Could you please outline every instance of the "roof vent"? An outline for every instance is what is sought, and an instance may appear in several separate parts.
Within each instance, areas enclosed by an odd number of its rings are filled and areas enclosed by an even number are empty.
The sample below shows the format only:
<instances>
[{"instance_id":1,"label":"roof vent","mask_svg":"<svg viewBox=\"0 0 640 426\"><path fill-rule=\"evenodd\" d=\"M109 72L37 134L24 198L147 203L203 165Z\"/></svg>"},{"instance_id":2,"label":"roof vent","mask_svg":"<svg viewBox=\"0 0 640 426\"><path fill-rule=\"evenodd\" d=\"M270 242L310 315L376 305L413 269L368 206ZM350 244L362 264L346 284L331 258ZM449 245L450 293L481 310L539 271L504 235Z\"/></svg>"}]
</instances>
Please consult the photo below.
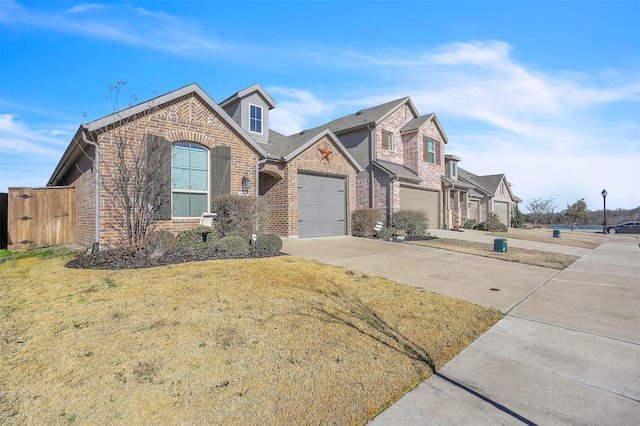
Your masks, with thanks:
<instances>
[{"instance_id":1,"label":"roof vent","mask_svg":"<svg viewBox=\"0 0 640 426\"><path fill-rule=\"evenodd\" d=\"M355 115L361 115L363 112L364 114L364 111L366 110L362 109L358 111L357 111Z\"/></svg>"}]
</instances>

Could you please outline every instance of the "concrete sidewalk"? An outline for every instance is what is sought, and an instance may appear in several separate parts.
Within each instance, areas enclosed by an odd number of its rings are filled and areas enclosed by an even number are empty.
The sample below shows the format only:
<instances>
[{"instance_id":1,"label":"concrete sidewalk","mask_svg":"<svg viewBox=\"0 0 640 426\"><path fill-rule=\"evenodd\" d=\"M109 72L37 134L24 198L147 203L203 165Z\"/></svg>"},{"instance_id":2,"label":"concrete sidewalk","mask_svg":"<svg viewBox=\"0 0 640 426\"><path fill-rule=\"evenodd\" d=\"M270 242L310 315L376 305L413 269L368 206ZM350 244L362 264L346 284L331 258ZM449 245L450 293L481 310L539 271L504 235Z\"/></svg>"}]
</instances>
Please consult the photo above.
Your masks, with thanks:
<instances>
[{"instance_id":1,"label":"concrete sidewalk","mask_svg":"<svg viewBox=\"0 0 640 426\"><path fill-rule=\"evenodd\" d=\"M335 237L301 240L285 240L283 251L399 281L501 310L509 314L433 375L373 420L370 425L432 425L554 424L619 425L640 424L640 251L636 237L613 236L597 249L585 251L584 256L562 272L554 270L422 247L349 237ZM476 241L486 242L487 236L480 232L454 233ZM549 251L557 245L531 242L531 248ZM518 244L515 239L509 239L510 247Z\"/></svg>"},{"instance_id":2,"label":"concrete sidewalk","mask_svg":"<svg viewBox=\"0 0 640 426\"><path fill-rule=\"evenodd\" d=\"M507 316L429 378L372 421L370 425L448 425L539 424L622 425L640 424L640 252L637 238L615 236L551 279L511 310Z\"/></svg>"}]
</instances>

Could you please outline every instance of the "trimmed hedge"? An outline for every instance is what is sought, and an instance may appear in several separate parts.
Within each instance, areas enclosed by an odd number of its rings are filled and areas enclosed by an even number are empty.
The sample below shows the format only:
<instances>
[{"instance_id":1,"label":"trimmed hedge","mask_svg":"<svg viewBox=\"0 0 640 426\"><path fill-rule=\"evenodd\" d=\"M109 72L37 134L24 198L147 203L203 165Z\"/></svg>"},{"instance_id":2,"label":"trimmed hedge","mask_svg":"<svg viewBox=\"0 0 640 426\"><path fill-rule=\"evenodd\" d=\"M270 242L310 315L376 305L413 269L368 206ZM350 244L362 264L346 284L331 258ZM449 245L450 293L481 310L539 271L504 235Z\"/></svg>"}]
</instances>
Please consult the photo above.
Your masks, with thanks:
<instances>
[{"instance_id":1,"label":"trimmed hedge","mask_svg":"<svg viewBox=\"0 0 640 426\"><path fill-rule=\"evenodd\" d=\"M268 234L266 235L259 235L256 240L255 244L255 248L257 252L261 253L270 254L274 254L279 253L283 246L283 241L278 235Z\"/></svg>"},{"instance_id":2,"label":"trimmed hedge","mask_svg":"<svg viewBox=\"0 0 640 426\"><path fill-rule=\"evenodd\" d=\"M151 231L146 234L142 245L142 249L149 252L162 251L170 249L176 246L176 238L171 232L167 231Z\"/></svg>"},{"instance_id":3,"label":"trimmed hedge","mask_svg":"<svg viewBox=\"0 0 640 426\"><path fill-rule=\"evenodd\" d=\"M466 229L477 229L478 225L478 221L475 219L469 219L463 224L463 228Z\"/></svg>"},{"instance_id":4,"label":"trimmed hedge","mask_svg":"<svg viewBox=\"0 0 640 426\"><path fill-rule=\"evenodd\" d=\"M500 222L500 217L495 213L493 212L488 214L488 219L485 221L479 224L477 229L484 231L491 232L508 232L508 229L506 225Z\"/></svg>"},{"instance_id":5,"label":"trimmed hedge","mask_svg":"<svg viewBox=\"0 0 640 426\"><path fill-rule=\"evenodd\" d=\"M181 231L176 238L176 247L183 249L195 249L215 246L217 239L217 234L215 228L200 226L190 230Z\"/></svg>"},{"instance_id":6,"label":"trimmed hedge","mask_svg":"<svg viewBox=\"0 0 640 426\"><path fill-rule=\"evenodd\" d=\"M216 246L216 250L220 252L225 253L232 255L247 255L250 250L250 246L248 241L239 236L227 236L229 237L224 237L217 241Z\"/></svg>"},{"instance_id":7,"label":"trimmed hedge","mask_svg":"<svg viewBox=\"0 0 640 426\"><path fill-rule=\"evenodd\" d=\"M369 237L373 236L375 227L377 222L382 220L382 214L379 209L367 208L363 208L361 209L357 209L353 211L351 216L352 230L352 235L359 237Z\"/></svg>"}]
</instances>

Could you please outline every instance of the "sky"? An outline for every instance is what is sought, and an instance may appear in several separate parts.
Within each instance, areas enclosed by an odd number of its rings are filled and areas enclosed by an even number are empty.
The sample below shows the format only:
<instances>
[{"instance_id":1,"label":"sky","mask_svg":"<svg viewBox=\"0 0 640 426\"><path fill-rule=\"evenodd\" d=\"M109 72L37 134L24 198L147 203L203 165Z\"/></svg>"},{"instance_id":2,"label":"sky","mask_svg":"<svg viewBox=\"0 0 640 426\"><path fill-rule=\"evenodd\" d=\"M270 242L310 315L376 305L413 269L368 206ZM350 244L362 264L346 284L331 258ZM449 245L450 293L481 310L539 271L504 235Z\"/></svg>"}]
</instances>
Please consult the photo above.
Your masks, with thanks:
<instances>
[{"instance_id":1,"label":"sky","mask_svg":"<svg viewBox=\"0 0 640 426\"><path fill-rule=\"evenodd\" d=\"M288 135L382 103L409 96L421 115L435 113L449 140L444 152L463 158L459 166L477 175L505 174L525 213L527 202L537 198L552 198L558 211L584 197L590 210L602 209L602 189L607 189L607 209L640 207L640 0L583 1L577 0L412 1L354 0L224 1L36 1L0 0L0 193L11 187L44 187L80 124L113 113L108 86L124 80L119 105L139 103L195 82L217 102L258 82L277 103L270 115L271 128Z\"/></svg>"}]
</instances>

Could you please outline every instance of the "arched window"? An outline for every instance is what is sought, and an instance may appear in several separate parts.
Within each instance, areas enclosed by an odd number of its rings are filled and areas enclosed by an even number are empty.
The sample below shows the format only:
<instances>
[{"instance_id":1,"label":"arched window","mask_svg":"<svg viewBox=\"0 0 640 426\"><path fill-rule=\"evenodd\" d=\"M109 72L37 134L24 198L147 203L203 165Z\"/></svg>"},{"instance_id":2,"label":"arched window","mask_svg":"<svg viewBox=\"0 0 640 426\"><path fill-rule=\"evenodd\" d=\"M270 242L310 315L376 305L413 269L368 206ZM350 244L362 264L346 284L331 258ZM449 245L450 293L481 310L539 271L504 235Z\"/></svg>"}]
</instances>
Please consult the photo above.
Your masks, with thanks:
<instances>
[{"instance_id":1,"label":"arched window","mask_svg":"<svg viewBox=\"0 0 640 426\"><path fill-rule=\"evenodd\" d=\"M179 142L172 145L171 183L172 189L172 217L200 217L202 213L208 211L209 199L209 153L207 149L197 144L190 142Z\"/></svg>"}]
</instances>

